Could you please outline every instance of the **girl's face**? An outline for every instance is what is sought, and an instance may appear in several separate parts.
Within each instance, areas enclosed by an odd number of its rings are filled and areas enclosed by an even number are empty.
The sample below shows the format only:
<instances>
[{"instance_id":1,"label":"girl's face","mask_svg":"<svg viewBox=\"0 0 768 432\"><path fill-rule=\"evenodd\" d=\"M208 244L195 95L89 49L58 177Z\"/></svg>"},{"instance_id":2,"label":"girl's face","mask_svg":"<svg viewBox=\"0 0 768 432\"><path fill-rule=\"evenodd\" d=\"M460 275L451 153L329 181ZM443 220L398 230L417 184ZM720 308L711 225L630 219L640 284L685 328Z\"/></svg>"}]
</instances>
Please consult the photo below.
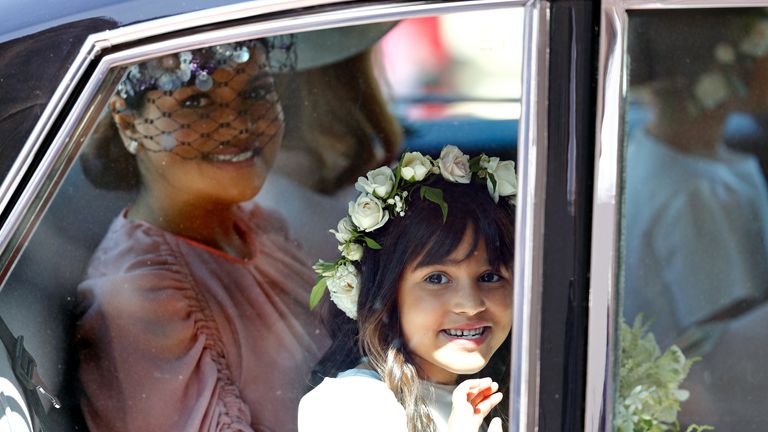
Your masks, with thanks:
<instances>
[{"instance_id":1,"label":"girl's face","mask_svg":"<svg viewBox=\"0 0 768 432\"><path fill-rule=\"evenodd\" d=\"M282 140L284 127L283 114L267 64L264 49L257 45L251 49L252 55L249 61L235 67L226 66L215 69L211 74L213 85L206 92L193 85L182 87L174 91L150 90L144 97L144 105L132 123L132 129L123 134L140 142L137 157L147 187L160 186L174 194L189 194L198 198L208 198L224 202L240 202L250 199L258 193L272 165Z\"/></svg>"},{"instance_id":2,"label":"girl's face","mask_svg":"<svg viewBox=\"0 0 768 432\"><path fill-rule=\"evenodd\" d=\"M510 332L512 323L512 284L511 273L506 269L494 269L489 265L485 244L481 241L474 252L466 258L472 244L472 233L467 229L461 242L454 252L441 263L421 267L407 266L401 278L398 293L398 305L403 335L408 348L423 378L438 383L455 383L458 374L475 374L485 366Z\"/></svg>"}]
</instances>

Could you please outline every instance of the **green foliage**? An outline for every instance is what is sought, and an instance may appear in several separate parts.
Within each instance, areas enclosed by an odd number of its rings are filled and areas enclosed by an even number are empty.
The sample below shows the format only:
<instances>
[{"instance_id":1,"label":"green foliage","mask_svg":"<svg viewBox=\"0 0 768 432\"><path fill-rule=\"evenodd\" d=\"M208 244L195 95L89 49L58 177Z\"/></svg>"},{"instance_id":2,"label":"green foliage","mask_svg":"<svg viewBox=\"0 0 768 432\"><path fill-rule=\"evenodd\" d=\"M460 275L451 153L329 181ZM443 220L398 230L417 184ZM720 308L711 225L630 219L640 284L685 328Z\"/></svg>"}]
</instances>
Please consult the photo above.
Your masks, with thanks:
<instances>
[{"instance_id":1,"label":"green foliage","mask_svg":"<svg viewBox=\"0 0 768 432\"><path fill-rule=\"evenodd\" d=\"M426 186L420 186L420 196L423 200L425 198L430 201L438 205L441 209L444 223L447 220L448 208L447 204L444 200L442 190Z\"/></svg>"},{"instance_id":2,"label":"green foliage","mask_svg":"<svg viewBox=\"0 0 768 432\"><path fill-rule=\"evenodd\" d=\"M688 399L689 392L679 387L687 375L691 366L697 359L686 359L681 350L674 345L662 353L653 334L648 332L649 324L643 322L642 316L637 316L631 328L622 318L620 325L620 362L618 398L615 410L614 424L616 432L680 432L677 416L682 402ZM688 432L711 430L710 426L693 426L688 428Z\"/></svg>"},{"instance_id":3,"label":"green foliage","mask_svg":"<svg viewBox=\"0 0 768 432\"><path fill-rule=\"evenodd\" d=\"M319 276L316 283L311 290L309 304L310 309L314 309L323 297L327 283L327 278L323 276Z\"/></svg>"}]
</instances>

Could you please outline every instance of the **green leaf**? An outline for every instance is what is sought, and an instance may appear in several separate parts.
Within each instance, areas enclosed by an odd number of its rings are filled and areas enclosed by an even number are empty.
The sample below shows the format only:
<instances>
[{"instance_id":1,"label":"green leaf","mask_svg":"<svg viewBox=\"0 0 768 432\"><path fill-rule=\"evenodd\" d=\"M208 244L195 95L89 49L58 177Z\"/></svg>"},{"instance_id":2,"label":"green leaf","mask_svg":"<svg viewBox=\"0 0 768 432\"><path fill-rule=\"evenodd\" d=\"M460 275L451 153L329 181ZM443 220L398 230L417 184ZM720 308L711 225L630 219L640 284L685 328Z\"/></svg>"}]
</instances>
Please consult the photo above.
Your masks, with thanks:
<instances>
[{"instance_id":1,"label":"green leaf","mask_svg":"<svg viewBox=\"0 0 768 432\"><path fill-rule=\"evenodd\" d=\"M444 224L447 219L448 207L444 200L442 190L426 186L420 186L420 196L423 200L425 198L430 201L438 205L441 208Z\"/></svg>"},{"instance_id":2,"label":"green leaf","mask_svg":"<svg viewBox=\"0 0 768 432\"><path fill-rule=\"evenodd\" d=\"M476 172L480 171L481 167L480 166L480 162L484 154L481 154L469 160L469 164L471 172Z\"/></svg>"},{"instance_id":3,"label":"green leaf","mask_svg":"<svg viewBox=\"0 0 768 432\"><path fill-rule=\"evenodd\" d=\"M309 305L310 309L314 309L323 297L327 283L327 279L324 277L319 277L316 283L312 289L310 296Z\"/></svg>"},{"instance_id":4,"label":"green leaf","mask_svg":"<svg viewBox=\"0 0 768 432\"><path fill-rule=\"evenodd\" d=\"M363 239L369 248L379 250L377 249L382 249L382 246L374 240L368 237L364 236Z\"/></svg>"},{"instance_id":5,"label":"green leaf","mask_svg":"<svg viewBox=\"0 0 768 432\"><path fill-rule=\"evenodd\" d=\"M494 189L494 191L496 190L497 186L497 181L495 176L489 174L488 178L489 178Z\"/></svg>"}]
</instances>

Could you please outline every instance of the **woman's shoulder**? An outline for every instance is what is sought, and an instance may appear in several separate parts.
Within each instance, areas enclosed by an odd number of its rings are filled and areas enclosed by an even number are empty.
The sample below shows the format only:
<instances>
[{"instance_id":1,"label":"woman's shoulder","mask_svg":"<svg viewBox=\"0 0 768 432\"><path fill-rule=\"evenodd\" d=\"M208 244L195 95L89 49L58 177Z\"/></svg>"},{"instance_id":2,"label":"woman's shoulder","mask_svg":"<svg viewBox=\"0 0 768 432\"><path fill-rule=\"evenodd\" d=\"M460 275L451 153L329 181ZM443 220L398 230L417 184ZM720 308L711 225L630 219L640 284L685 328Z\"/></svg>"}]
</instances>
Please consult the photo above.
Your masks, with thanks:
<instances>
[{"instance_id":1,"label":"woman's shoulder","mask_svg":"<svg viewBox=\"0 0 768 432\"><path fill-rule=\"evenodd\" d=\"M163 230L145 222L128 219L125 210L114 219L93 255L89 267L92 270L103 268L106 273L121 273L132 268L132 262L137 261L150 265L166 261L171 253L171 248L169 242L169 236Z\"/></svg>"},{"instance_id":2,"label":"woman's shoulder","mask_svg":"<svg viewBox=\"0 0 768 432\"><path fill-rule=\"evenodd\" d=\"M336 378L326 378L316 387L302 398L299 407L299 432L333 430L338 431L367 430L400 432L408 430L404 409L393 393L374 371L363 369L353 369L339 374Z\"/></svg>"},{"instance_id":3,"label":"woman's shoulder","mask_svg":"<svg viewBox=\"0 0 768 432\"><path fill-rule=\"evenodd\" d=\"M78 293L82 307L88 309L99 304L108 305L113 312L151 314L154 310L159 315L167 315L170 310L181 310L196 297L187 289L191 279L176 246L173 245L173 238L160 229L146 223L127 219L123 213L115 219L92 257L84 278L78 286Z\"/></svg>"}]
</instances>

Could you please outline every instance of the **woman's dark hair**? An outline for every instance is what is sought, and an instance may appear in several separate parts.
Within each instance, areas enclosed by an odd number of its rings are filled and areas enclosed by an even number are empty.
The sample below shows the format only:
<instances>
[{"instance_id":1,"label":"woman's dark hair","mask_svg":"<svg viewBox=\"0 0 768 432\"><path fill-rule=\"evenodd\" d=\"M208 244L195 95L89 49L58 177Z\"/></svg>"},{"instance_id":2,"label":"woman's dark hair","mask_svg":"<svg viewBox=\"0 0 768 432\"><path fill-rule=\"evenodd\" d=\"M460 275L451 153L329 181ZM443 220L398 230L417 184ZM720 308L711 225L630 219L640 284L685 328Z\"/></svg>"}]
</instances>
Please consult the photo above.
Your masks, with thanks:
<instances>
[{"instance_id":1,"label":"woman's dark hair","mask_svg":"<svg viewBox=\"0 0 768 432\"><path fill-rule=\"evenodd\" d=\"M81 168L86 178L97 188L108 190L121 190L126 191L138 189L141 183L139 169L135 157L125 149L121 135L109 109L105 109L99 118L92 132L87 139L84 145L84 149L79 159Z\"/></svg>"},{"instance_id":2,"label":"woman's dark hair","mask_svg":"<svg viewBox=\"0 0 768 432\"><path fill-rule=\"evenodd\" d=\"M439 206L418 196L418 185L412 193L405 216L394 218L369 235L383 246L380 250L366 249L361 264L361 288L359 296L357 322L350 319L330 304L326 310L332 345L315 367L315 384L324 376L332 377L342 371L356 366L365 355L373 368L379 373L405 409L410 431L427 431L435 429L427 407L418 393L418 373L411 355L404 343L397 306L397 294L401 276L407 265L418 259L417 265L428 265L443 261L459 246L469 226L473 237L471 254L483 240L491 267L513 269L514 213L512 206L502 198L498 204L493 201L484 184L475 183L465 184L450 183L437 176L425 185L441 189L449 210L445 223ZM476 376L489 376L500 383L501 391L507 391L509 382L508 366L511 354L509 336L488 364ZM506 417L507 404L503 401L488 418L495 416Z\"/></svg>"}]
</instances>

